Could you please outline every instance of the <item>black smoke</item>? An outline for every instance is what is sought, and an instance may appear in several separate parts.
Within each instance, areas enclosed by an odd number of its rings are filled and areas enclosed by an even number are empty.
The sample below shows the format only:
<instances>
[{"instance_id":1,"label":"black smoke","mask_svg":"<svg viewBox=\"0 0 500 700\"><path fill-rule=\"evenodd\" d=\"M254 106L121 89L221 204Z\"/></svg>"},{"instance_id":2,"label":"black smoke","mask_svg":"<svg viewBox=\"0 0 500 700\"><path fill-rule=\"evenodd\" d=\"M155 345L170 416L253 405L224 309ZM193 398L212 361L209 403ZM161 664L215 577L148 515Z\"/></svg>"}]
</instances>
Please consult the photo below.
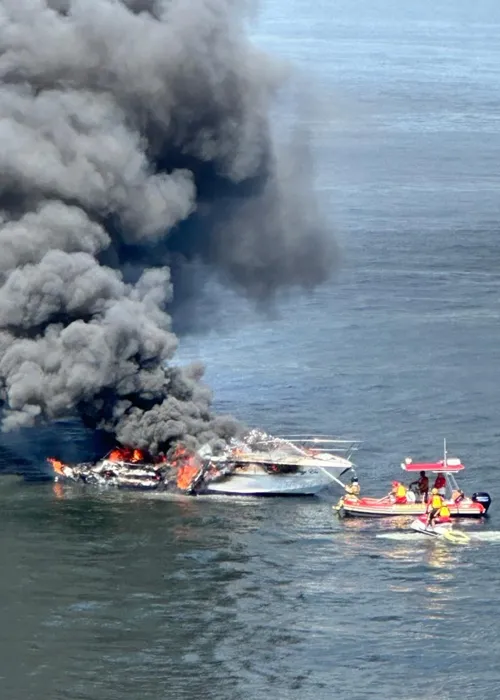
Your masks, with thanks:
<instances>
[{"instance_id":1,"label":"black smoke","mask_svg":"<svg viewBox=\"0 0 500 700\"><path fill-rule=\"evenodd\" d=\"M178 437L194 444L230 436L237 428L235 421L214 416L201 365L181 369L171 364L177 347L169 313L173 300L207 273L262 303L289 286L311 287L327 279L335 259L335 247L311 196L312 173L303 140L290 135L289 148L282 154L272 136L272 111L284 87L284 67L259 50L248 38L249 3L218 0L3 0L0 12L0 387L5 431L78 413L86 424L106 430L125 444L157 450Z\"/></svg>"}]
</instances>

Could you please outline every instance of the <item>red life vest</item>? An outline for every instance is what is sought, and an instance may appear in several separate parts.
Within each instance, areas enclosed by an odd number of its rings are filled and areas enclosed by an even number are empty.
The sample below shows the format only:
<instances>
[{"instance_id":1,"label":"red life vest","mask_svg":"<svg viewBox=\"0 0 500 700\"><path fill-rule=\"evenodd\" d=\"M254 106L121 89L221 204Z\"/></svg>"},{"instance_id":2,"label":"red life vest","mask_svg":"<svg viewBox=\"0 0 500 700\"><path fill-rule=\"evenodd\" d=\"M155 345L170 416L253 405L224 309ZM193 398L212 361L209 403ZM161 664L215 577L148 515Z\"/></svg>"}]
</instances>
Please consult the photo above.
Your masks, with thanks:
<instances>
[{"instance_id":1,"label":"red life vest","mask_svg":"<svg viewBox=\"0 0 500 700\"><path fill-rule=\"evenodd\" d=\"M446 484L446 479L443 474L438 474L438 476L437 476L433 487L438 489L443 488Z\"/></svg>"}]
</instances>

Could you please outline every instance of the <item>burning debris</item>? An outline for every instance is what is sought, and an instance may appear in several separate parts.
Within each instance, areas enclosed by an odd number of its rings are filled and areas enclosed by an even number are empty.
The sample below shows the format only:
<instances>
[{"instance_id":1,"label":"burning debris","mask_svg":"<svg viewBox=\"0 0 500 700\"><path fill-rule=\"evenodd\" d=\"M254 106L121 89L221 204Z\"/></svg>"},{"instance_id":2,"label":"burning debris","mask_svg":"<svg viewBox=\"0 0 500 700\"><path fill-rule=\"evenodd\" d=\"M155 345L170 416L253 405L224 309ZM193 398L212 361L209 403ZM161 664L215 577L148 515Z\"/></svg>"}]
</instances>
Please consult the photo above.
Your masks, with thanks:
<instances>
[{"instance_id":1,"label":"burning debris","mask_svg":"<svg viewBox=\"0 0 500 700\"><path fill-rule=\"evenodd\" d=\"M92 0L6 0L2 4L0 99L2 106L0 172L0 398L4 431L78 413L86 425L112 433L120 444L161 453L180 441L188 447L223 444L240 430L234 419L214 416L201 365L179 368L171 365L177 346L170 315L173 301L183 301L184 290L201 288L210 275L261 301L289 286L311 287L328 278L336 252L328 226L324 226L309 188L312 180L303 143L290 142L287 163L273 140L268 116L282 83L282 69L246 38L247 4L221 0Z\"/></svg>"},{"instance_id":2,"label":"burning debris","mask_svg":"<svg viewBox=\"0 0 500 700\"><path fill-rule=\"evenodd\" d=\"M147 451L129 448L116 448L96 463L82 463L74 465L66 464L54 458L48 458L48 462L52 467L56 481L80 482L86 484L141 490L170 490L175 489L190 493L194 493L202 490L202 483L208 478L214 478L218 472L217 468L202 461L198 455L181 445L177 445L168 459L165 455L151 455Z\"/></svg>"}]
</instances>

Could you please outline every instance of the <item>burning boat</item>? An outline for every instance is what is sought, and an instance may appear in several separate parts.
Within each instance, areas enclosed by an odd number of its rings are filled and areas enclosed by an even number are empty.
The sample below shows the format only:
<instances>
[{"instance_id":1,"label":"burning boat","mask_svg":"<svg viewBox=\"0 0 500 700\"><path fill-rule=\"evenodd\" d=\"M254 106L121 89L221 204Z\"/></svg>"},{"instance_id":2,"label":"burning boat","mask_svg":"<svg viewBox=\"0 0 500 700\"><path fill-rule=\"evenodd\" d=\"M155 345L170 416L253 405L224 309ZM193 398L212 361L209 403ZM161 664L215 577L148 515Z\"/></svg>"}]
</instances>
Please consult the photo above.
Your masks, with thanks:
<instances>
[{"instance_id":1,"label":"burning boat","mask_svg":"<svg viewBox=\"0 0 500 700\"><path fill-rule=\"evenodd\" d=\"M220 493L238 495L313 495L335 482L344 488L338 477L355 468L350 458L360 442L352 440L341 440L317 436L292 436L285 438L277 438L258 431L251 431L244 439L232 441L224 451L214 453L208 445L194 454L178 444L168 457L164 455L154 457L141 450L115 449L96 463L66 464L54 458L49 458L56 480L142 490L175 489L191 494L208 493Z\"/></svg>"},{"instance_id":2,"label":"burning boat","mask_svg":"<svg viewBox=\"0 0 500 700\"><path fill-rule=\"evenodd\" d=\"M88 484L138 490L155 490L166 486L166 461L164 456L154 457L141 450L136 449L116 448L108 453L103 459L95 463L87 462L70 465L53 458L47 460L53 469L56 481L78 482Z\"/></svg>"}]
</instances>

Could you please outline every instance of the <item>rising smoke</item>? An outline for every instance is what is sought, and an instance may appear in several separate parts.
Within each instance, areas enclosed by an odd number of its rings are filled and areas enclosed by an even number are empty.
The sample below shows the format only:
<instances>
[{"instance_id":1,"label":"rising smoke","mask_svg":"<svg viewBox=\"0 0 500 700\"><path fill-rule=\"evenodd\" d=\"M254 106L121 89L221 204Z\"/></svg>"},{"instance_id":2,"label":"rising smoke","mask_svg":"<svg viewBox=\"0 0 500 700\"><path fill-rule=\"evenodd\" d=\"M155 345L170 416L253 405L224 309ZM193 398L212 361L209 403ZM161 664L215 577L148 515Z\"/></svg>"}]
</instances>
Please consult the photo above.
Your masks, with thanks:
<instances>
[{"instance_id":1,"label":"rising smoke","mask_svg":"<svg viewBox=\"0 0 500 700\"><path fill-rule=\"evenodd\" d=\"M3 0L0 9L0 393L3 404L3 427L7 430L78 413L88 425L104 428L125 444L158 450L177 437L196 444L233 434L237 423L212 415L210 392L202 381L202 366L179 368L171 365L177 344L168 310L176 289L174 282L196 263L243 293L262 301L288 285L313 286L328 277L336 253L311 196L306 159L292 148L283 160L272 142L269 116L283 82L283 68L255 47L247 37L248 3L220 0Z\"/></svg>"}]
</instances>

